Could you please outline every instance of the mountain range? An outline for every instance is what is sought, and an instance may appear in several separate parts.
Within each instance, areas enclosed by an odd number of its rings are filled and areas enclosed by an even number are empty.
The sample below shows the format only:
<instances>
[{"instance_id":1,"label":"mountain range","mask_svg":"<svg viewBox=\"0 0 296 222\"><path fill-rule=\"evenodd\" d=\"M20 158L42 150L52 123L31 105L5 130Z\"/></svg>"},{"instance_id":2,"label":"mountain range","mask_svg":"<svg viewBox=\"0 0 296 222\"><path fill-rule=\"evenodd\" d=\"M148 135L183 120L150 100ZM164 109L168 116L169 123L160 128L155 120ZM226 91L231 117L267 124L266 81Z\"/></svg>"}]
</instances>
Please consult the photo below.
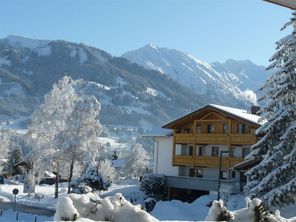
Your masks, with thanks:
<instances>
[{"instance_id":1,"label":"mountain range","mask_svg":"<svg viewBox=\"0 0 296 222\"><path fill-rule=\"evenodd\" d=\"M222 103L230 104L232 100L248 101L256 105L256 94L261 85L262 85L270 74L266 71L264 66L258 66L248 60L242 61L237 61L230 59L223 63L215 62L211 64L196 58L190 54L173 49L162 48L151 44L149 44L141 48L123 54L122 57L126 58L132 62L143 66L149 69L153 69L167 75L180 83L189 87L199 94L217 100L218 97Z\"/></svg>"},{"instance_id":2,"label":"mountain range","mask_svg":"<svg viewBox=\"0 0 296 222\"><path fill-rule=\"evenodd\" d=\"M150 44L140 49L128 52L121 57L115 57L104 51L91 46L59 40L55 41L30 39L16 36L9 36L0 40L0 120L28 116L33 112L34 108L42 102L44 96L51 88L54 83L65 75L69 75L74 79L82 79L77 86L77 91L82 91L86 93L95 95L102 104L102 109L100 117L102 123L106 125L129 126L148 128L155 127L208 103L214 103L231 106L245 108L252 104L253 94L258 88L257 84L264 82L268 74L263 67L255 65L249 61L239 61L229 60L224 63L215 63L209 64L195 58L189 54L181 51L156 47Z\"/></svg>"}]
</instances>

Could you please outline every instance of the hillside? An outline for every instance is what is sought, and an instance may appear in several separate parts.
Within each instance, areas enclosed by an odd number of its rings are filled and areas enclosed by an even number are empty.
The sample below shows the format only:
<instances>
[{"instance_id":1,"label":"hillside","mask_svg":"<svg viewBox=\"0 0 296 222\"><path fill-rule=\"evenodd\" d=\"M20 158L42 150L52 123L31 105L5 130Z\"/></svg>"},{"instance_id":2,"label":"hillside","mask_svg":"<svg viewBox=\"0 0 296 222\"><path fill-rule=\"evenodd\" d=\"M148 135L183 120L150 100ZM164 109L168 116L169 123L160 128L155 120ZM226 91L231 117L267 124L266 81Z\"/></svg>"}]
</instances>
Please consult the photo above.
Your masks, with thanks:
<instances>
[{"instance_id":1,"label":"hillside","mask_svg":"<svg viewBox=\"0 0 296 222\"><path fill-rule=\"evenodd\" d=\"M61 41L37 40L14 36L9 36L0 40L0 111L1 119L29 116L37 105L42 101L43 97L51 88L53 83L65 75L69 75L74 79L83 79L77 86L77 91L82 90L97 97L102 104L101 122L106 125L129 126L147 128L156 127L167 121L182 115L208 103L214 103L240 107L246 107L250 105L249 101L242 97L237 96L236 89L227 91L224 83L220 81L220 74L212 70L212 74L216 76L215 84L208 84L209 86L196 90L194 86L189 84L183 84L181 80L185 79L186 72L178 71L179 79L163 74L164 70L147 69L122 57L115 57L104 51L87 45ZM212 68L205 63L201 63L199 69ZM196 60L192 59L191 63Z\"/></svg>"}]
</instances>

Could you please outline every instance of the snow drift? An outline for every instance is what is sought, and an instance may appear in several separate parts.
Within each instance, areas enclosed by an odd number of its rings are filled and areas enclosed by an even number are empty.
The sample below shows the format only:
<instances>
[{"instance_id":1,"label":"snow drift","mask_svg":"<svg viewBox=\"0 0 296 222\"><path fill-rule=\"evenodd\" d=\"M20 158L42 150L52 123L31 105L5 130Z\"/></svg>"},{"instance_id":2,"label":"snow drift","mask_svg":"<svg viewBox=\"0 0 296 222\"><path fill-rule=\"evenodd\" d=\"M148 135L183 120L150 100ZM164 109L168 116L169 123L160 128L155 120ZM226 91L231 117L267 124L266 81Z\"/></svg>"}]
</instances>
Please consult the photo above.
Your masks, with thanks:
<instances>
[{"instance_id":1,"label":"snow drift","mask_svg":"<svg viewBox=\"0 0 296 222\"><path fill-rule=\"evenodd\" d=\"M147 211L142 210L140 205L133 205L122 196L122 194L118 193L113 196L107 197L102 199L96 195L91 193L79 195L80 194L70 194L60 199L57 205L56 212L54 216L54 221L102 221L123 222L127 221L132 222L157 222L158 220L146 212Z\"/></svg>"}]
</instances>

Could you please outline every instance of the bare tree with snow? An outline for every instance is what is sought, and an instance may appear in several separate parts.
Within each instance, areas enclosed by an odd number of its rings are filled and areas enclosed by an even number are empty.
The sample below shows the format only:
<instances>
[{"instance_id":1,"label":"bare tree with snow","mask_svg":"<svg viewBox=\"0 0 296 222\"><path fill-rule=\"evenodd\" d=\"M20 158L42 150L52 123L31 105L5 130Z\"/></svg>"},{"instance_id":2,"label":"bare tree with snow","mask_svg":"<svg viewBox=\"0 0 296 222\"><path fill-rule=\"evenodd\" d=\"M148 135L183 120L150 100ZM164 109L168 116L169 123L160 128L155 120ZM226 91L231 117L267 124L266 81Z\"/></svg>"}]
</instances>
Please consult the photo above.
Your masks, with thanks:
<instances>
[{"instance_id":1,"label":"bare tree with snow","mask_svg":"<svg viewBox=\"0 0 296 222\"><path fill-rule=\"evenodd\" d=\"M102 128L98 118L100 108L100 104L95 97L76 93L74 86L74 82L70 77L66 76L53 85L53 89L45 96L45 101L33 114L31 118L32 122L30 129L31 137L33 140L34 148L32 157L35 164L43 165L56 172L56 188L55 197L58 197L58 188L59 176L62 171L67 169L69 181L72 179L75 163L75 161L83 162L84 161L90 161L92 157L97 156L100 151L101 147L97 141L97 137L101 132Z\"/></svg>"},{"instance_id":2,"label":"bare tree with snow","mask_svg":"<svg viewBox=\"0 0 296 222\"><path fill-rule=\"evenodd\" d=\"M126 159L125 166L126 173L131 177L138 177L142 175L146 172L150 158L150 157L144 148L141 144L135 144L128 155Z\"/></svg>"}]
</instances>

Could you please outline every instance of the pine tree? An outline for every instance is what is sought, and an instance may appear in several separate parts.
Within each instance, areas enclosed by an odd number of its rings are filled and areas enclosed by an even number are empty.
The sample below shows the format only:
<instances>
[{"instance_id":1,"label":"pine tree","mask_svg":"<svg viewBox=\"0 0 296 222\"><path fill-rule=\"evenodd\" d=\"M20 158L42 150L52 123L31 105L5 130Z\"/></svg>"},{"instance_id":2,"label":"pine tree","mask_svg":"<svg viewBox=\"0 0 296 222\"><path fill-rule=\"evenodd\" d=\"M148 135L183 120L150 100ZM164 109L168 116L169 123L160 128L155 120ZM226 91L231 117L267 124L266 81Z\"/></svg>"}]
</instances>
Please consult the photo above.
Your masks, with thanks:
<instances>
[{"instance_id":1,"label":"pine tree","mask_svg":"<svg viewBox=\"0 0 296 222\"><path fill-rule=\"evenodd\" d=\"M284 29L290 25L294 25L292 33L277 42L276 52L270 60L271 64L268 68L275 70L272 76L266 82L261 90L263 95L261 99L264 104L260 111L262 118L268 120L259 128L257 133L264 135L252 148L252 155L263 158L262 162L247 172L248 182L246 186L246 190L251 197L256 197L260 198L269 206L282 205L295 202L296 186L296 23L296 13L294 12L290 21L282 28Z\"/></svg>"},{"instance_id":2,"label":"pine tree","mask_svg":"<svg viewBox=\"0 0 296 222\"><path fill-rule=\"evenodd\" d=\"M8 160L7 162L3 164L3 172L7 173L13 176L19 174L21 174L21 171L17 165L19 163L22 161L21 153L19 149L15 149L8 152Z\"/></svg>"}]
</instances>

